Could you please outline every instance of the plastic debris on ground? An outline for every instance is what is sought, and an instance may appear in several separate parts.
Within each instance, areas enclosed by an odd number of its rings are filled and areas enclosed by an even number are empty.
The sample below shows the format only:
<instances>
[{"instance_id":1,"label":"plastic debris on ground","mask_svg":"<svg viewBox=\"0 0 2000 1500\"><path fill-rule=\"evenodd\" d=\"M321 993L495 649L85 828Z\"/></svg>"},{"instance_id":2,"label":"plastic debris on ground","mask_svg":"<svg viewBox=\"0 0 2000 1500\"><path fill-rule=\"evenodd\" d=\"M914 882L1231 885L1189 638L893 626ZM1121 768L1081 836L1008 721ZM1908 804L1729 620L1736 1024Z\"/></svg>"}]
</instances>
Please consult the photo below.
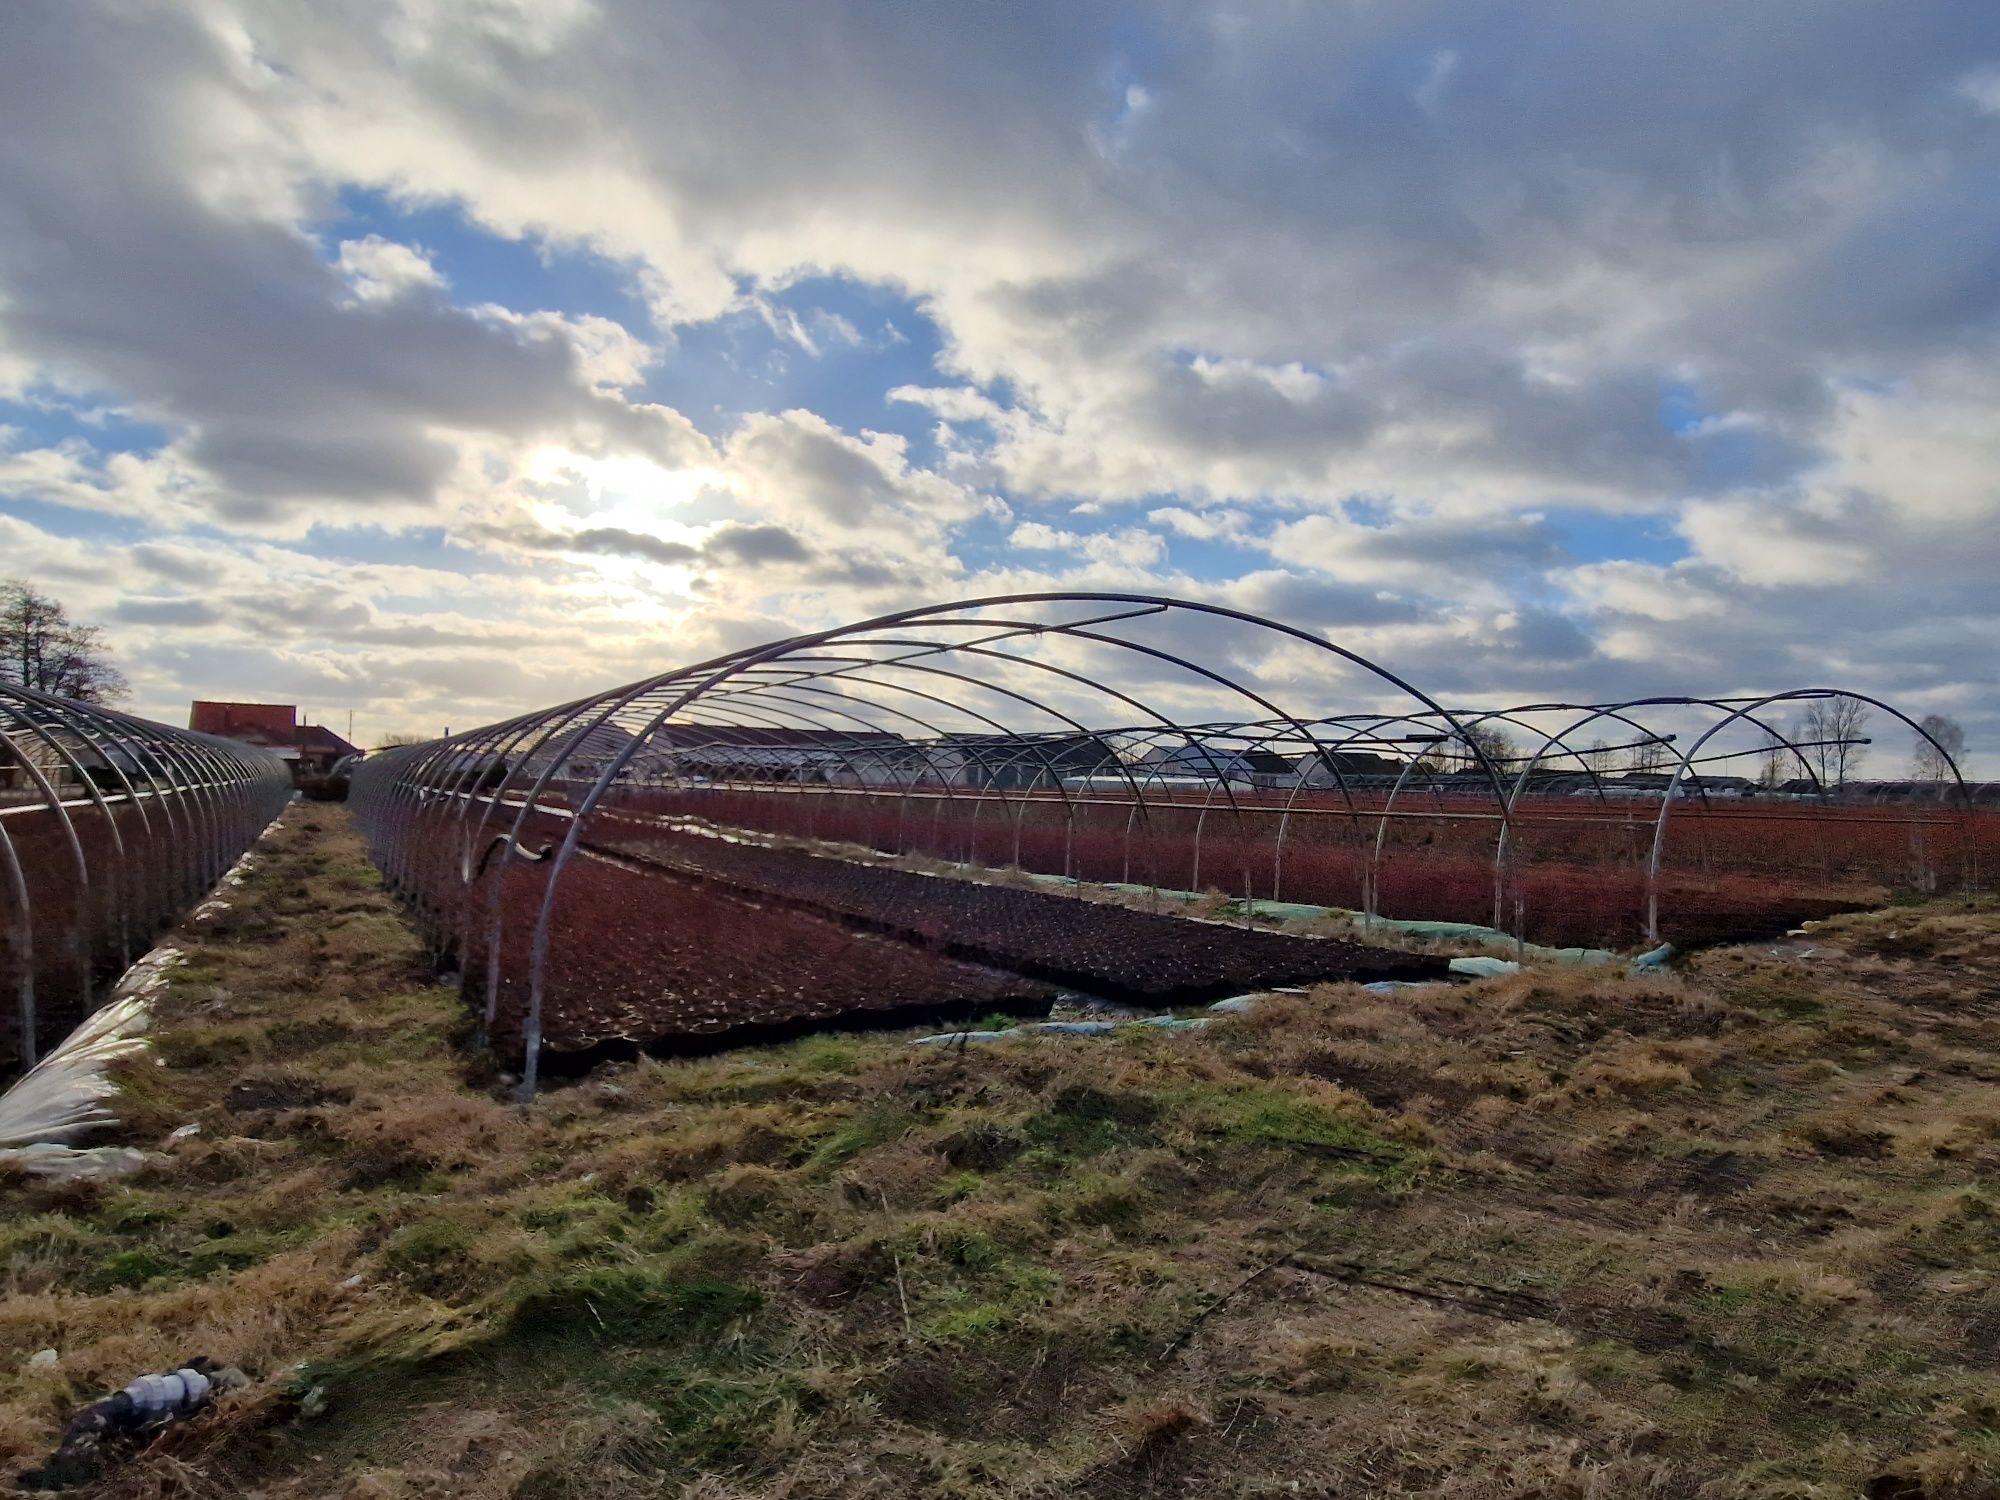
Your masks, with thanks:
<instances>
[{"instance_id":1,"label":"plastic debris on ground","mask_svg":"<svg viewBox=\"0 0 2000 1500\"><path fill-rule=\"evenodd\" d=\"M1656 948L1637 956L1631 961L1630 970L1635 973L1655 971L1664 967L1677 951L1672 943L1664 943Z\"/></svg>"},{"instance_id":2,"label":"plastic debris on ground","mask_svg":"<svg viewBox=\"0 0 2000 1500\"><path fill-rule=\"evenodd\" d=\"M1534 961L1568 965L1589 965L1615 963L1619 956L1611 950L1585 947L1552 947L1520 942L1514 937L1489 926L1459 922L1391 918L1347 909L1306 903L1257 900L1246 903L1240 899L1229 903L1225 910L1231 914L1285 920L1341 919L1363 929L1371 928L1408 936L1509 945Z\"/></svg>"},{"instance_id":3,"label":"plastic debris on ground","mask_svg":"<svg viewBox=\"0 0 2000 1500\"><path fill-rule=\"evenodd\" d=\"M118 1091L105 1074L111 1063L144 1050L142 1034L150 1018L143 999L135 996L112 1002L88 1018L0 1098L0 1147L57 1142L113 1122L115 1117L103 1102Z\"/></svg>"},{"instance_id":4,"label":"plastic debris on ground","mask_svg":"<svg viewBox=\"0 0 2000 1500\"><path fill-rule=\"evenodd\" d=\"M1847 957L1847 949L1823 943L1806 943L1793 936L1756 946L1751 950L1761 957L1772 959L1809 961L1822 960L1837 960Z\"/></svg>"},{"instance_id":5,"label":"plastic debris on ground","mask_svg":"<svg viewBox=\"0 0 2000 1500\"><path fill-rule=\"evenodd\" d=\"M133 1446L129 1441L204 1410L220 1392L247 1386L247 1377L232 1367L217 1369L209 1359L197 1356L172 1371L139 1376L122 1390L87 1405L66 1423L57 1448L43 1464L18 1476L21 1489L52 1492L96 1483L120 1446Z\"/></svg>"},{"instance_id":6,"label":"plastic debris on ground","mask_svg":"<svg viewBox=\"0 0 2000 1500\"><path fill-rule=\"evenodd\" d=\"M1449 973L1475 978L1490 978L1519 973L1522 965L1516 961L1480 956L1452 958L1448 965Z\"/></svg>"},{"instance_id":7,"label":"plastic debris on ground","mask_svg":"<svg viewBox=\"0 0 2000 1500\"><path fill-rule=\"evenodd\" d=\"M1207 1007L1211 1013L1222 1014L1238 1014L1247 1013L1254 1008L1258 995L1247 994L1222 999L1214 1002Z\"/></svg>"},{"instance_id":8,"label":"plastic debris on ground","mask_svg":"<svg viewBox=\"0 0 2000 1500\"><path fill-rule=\"evenodd\" d=\"M1087 997L1080 1001L1081 1008L1092 1013L1121 1020L1135 1019L1143 1015L1144 1011L1139 1008L1120 1002L1094 997Z\"/></svg>"},{"instance_id":9,"label":"plastic debris on ground","mask_svg":"<svg viewBox=\"0 0 2000 1500\"><path fill-rule=\"evenodd\" d=\"M44 1142L0 1152L0 1168L13 1168L53 1182L88 1181L108 1181L132 1175L145 1168L151 1160L147 1153L135 1148L116 1146L80 1148L54 1142Z\"/></svg>"},{"instance_id":10,"label":"plastic debris on ground","mask_svg":"<svg viewBox=\"0 0 2000 1500\"><path fill-rule=\"evenodd\" d=\"M1197 1030L1208 1026L1207 1017L1177 1017L1169 1014L1119 1021L1060 1020L1036 1022L1005 1030L952 1032L913 1038L907 1045L942 1047L993 1042L1010 1038L1037 1035L1100 1037L1125 1029L1140 1027L1163 1030Z\"/></svg>"},{"instance_id":11,"label":"plastic debris on ground","mask_svg":"<svg viewBox=\"0 0 2000 1500\"><path fill-rule=\"evenodd\" d=\"M1104 889L1131 895L1148 895L1185 904L1197 903L1205 899L1205 893L1171 888L1158 888L1142 884L1126 882L1111 882L1104 885Z\"/></svg>"},{"instance_id":12,"label":"plastic debris on ground","mask_svg":"<svg viewBox=\"0 0 2000 1500\"><path fill-rule=\"evenodd\" d=\"M997 1041L1016 1034L1015 1029L995 1031L959 1031L913 1039L910 1045L934 1045L938 1046L959 1045Z\"/></svg>"}]
</instances>

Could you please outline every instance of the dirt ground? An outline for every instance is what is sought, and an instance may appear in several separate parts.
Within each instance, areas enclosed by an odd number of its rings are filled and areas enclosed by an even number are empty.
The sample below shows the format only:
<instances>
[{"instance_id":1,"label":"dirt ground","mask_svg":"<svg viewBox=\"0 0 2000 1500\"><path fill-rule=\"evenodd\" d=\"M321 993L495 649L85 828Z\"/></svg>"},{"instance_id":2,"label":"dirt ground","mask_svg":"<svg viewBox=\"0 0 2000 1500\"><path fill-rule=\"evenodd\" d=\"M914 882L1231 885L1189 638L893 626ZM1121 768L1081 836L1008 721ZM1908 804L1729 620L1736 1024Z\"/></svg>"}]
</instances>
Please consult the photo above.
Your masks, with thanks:
<instances>
[{"instance_id":1,"label":"dirt ground","mask_svg":"<svg viewBox=\"0 0 2000 1500\"><path fill-rule=\"evenodd\" d=\"M480 1497L688 1496L690 1500L1091 1496L1689 1497L1693 1500L1947 1500L2000 1494L2000 911L1943 903L1841 919L1788 946L1714 951L1661 978L1571 968L1379 996L1344 984L1274 999L1207 1029L912 1049L905 1035L844 1036L605 1070L520 1108L468 1052L455 991L436 985L336 806L295 806L231 907L186 932L150 1060L125 1069L122 1140L157 1153L146 1172L109 1187L0 1182L0 1450L8 1476L39 1460L76 1403L199 1353L247 1370L252 1386L115 1465L95 1492L111 1496Z\"/></svg>"}]
</instances>

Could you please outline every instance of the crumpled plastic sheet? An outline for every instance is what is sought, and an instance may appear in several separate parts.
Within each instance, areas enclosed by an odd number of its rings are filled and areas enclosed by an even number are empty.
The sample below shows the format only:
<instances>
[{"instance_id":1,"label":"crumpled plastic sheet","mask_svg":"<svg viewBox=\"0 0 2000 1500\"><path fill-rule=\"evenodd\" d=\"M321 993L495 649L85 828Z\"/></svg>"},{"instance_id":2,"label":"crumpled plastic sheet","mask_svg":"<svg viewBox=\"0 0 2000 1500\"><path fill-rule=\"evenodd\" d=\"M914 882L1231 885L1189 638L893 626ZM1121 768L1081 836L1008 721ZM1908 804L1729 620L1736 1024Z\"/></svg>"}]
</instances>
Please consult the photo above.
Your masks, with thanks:
<instances>
[{"instance_id":1,"label":"crumpled plastic sheet","mask_svg":"<svg viewBox=\"0 0 2000 1500\"><path fill-rule=\"evenodd\" d=\"M1566 965L1590 965L1615 963L1619 956L1611 950L1585 947L1552 947L1520 942L1514 937L1489 926L1461 922L1392 918L1339 908L1304 903L1258 900L1246 903L1239 899L1231 902L1225 910L1236 915L1249 915L1282 920L1343 919L1358 926L1411 936L1470 941L1511 946L1532 961Z\"/></svg>"},{"instance_id":2,"label":"crumpled plastic sheet","mask_svg":"<svg viewBox=\"0 0 2000 1500\"><path fill-rule=\"evenodd\" d=\"M150 1021L149 993L129 993L94 1012L0 1099L0 1148L64 1141L115 1119L105 1102L118 1088L106 1075L111 1063L146 1049L143 1033Z\"/></svg>"},{"instance_id":3,"label":"crumpled plastic sheet","mask_svg":"<svg viewBox=\"0 0 2000 1500\"><path fill-rule=\"evenodd\" d=\"M131 1175L143 1169L152 1158L145 1152L134 1148L113 1146L80 1148L54 1142L43 1142L16 1149L0 1150L0 1167L16 1167L34 1176L57 1182L84 1181L107 1181Z\"/></svg>"},{"instance_id":4,"label":"crumpled plastic sheet","mask_svg":"<svg viewBox=\"0 0 2000 1500\"><path fill-rule=\"evenodd\" d=\"M183 957L178 949L163 946L146 955L121 978L111 1001L90 1015L0 1098L0 1168L13 1168L54 1180L107 1180L135 1173L147 1163L147 1154L128 1147L79 1148L66 1143L75 1137L116 1121L108 1102L119 1090L108 1074L113 1063L145 1051L151 1001L167 981L167 971Z\"/></svg>"},{"instance_id":5,"label":"crumpled plastic sheet","mask_svg":"<svg viewBox=\"0 0 2000 1500\"><path fill-rule=\"evenodd\" d=\"M1521 964L1514 961L1482 956L1452 958L1447 966L1450 973L1473 978L1493 978L1520 972Z\"/></svg>"}]
</instances>

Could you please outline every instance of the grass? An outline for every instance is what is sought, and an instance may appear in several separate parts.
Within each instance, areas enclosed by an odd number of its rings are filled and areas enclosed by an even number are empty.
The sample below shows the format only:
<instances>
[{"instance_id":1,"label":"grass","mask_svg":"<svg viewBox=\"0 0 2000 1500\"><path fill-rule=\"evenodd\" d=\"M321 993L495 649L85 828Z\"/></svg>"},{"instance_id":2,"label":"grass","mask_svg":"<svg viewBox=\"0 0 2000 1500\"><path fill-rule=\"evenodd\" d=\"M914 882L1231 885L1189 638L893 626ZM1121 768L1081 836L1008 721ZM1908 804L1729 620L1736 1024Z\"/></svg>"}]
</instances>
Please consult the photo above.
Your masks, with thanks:
<instances>
[{"instance_id":1,"label":"grass","mask_svg":"<svg viewBox=\"0 0 2000 1500\"><path fill-rule=\"evenodd\" d=\"M10 1474L40 1456L75 1403L199 1352L247 1370L252 1388L111 1474L108 1496L259 1494L269 1500L683 1495L695 1500L1327 1495L1969 1500L2000 1485L2000 939L2000 912L1936 905L1840 919L1813 934L1840 957L1803 960L1721 949L1664 978L1557 969L1382 998L1346 985L1278 999L1200 1033L1033 1039L962 1050L908 1049L897 1036L827 1036L689 1061L616 1066L519 1108L465 1046L464 1018L368 868L337 806L299 806L267 842L235 905L179 935L189 959L161 1004L157 1056L124 1073L124 1140L157 1154L144 1174L110 1186L0 1182L0 1349L0 1438Z\"/></svg>"}]
</instances>

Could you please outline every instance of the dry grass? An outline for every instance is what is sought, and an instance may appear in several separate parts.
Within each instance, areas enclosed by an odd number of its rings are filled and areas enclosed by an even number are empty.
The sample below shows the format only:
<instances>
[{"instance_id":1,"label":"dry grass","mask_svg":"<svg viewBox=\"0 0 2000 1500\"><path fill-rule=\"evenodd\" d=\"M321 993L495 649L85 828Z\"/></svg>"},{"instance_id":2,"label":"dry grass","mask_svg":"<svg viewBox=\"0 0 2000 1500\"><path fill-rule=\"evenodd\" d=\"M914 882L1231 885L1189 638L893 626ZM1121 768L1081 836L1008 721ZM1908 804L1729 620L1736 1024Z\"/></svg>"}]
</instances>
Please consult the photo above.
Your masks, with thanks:
<instances>
[{"instance_id":1,"label":"dry grass","mask_svg":"<svg viewBox=\"0 0 2000 1500\"><path fill-rule=\"evenodd\" d=\"M945 1052L850 1036L609 1070L517 1109L465 1058L455 995L425 981L418 944L379 892L337 807L294 808L236 907L194 933L159 1032L163 1059L127 1075L128 1137L163 1154L156 1168L115 1188L0 1187L0 1441L10 1472L44 1451L73 1402L196 1352L249 1369L254 1388L120 1469L105 1494L312 1498L686 1496L693 1500L1089 1496L1685 1497L1702 1500L1992 1496L2000 1468L2000 914L1934 907L1842 920L1823 935L1855 956L1829 963L1719 951L1671 978L1559 969L1381 998L1348 986L1278 1000L1204 1033L1037 1040ZM54 1371L24 1366L39 1347L62 1352Z\"/></svg>"}]
</instances>

